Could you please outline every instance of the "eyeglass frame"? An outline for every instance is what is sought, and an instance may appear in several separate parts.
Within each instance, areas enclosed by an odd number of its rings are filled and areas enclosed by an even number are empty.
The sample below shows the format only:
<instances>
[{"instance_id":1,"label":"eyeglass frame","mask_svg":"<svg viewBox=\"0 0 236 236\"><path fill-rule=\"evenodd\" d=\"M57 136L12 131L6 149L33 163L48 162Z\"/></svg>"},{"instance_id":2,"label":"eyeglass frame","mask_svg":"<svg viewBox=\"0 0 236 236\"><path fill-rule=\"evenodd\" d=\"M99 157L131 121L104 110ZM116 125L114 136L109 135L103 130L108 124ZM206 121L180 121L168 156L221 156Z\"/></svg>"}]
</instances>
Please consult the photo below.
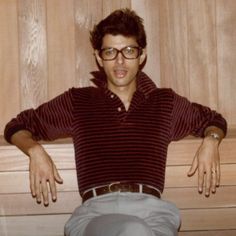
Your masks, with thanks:
<instances>
[{"instance_id":1,"label":"eyeglass frame","mask_svg":"<svg viewBox=\"0 0 236 236\"><path fill-rule=\"evenodd\" d=\"M136 59L140 56L141 56L143 52L143 48L142 48L138 46L126 46L120 49L120 50L116 48L112 47L109 47L103 48L98 51L98 54L103 61L110 61L115 60L118 56L119 53L121 53L121 54L124 58L128 60L132 60ZM131 48L138 49L138 53L136 57L134 58L128 58L123 54L123 50L127 48ZM105 49L106 50L108 49L114 49L116 52L116 56L115 54L114 58L110 59L105 59L102 57L102 53Z\"/></svg>"}]
</instances>

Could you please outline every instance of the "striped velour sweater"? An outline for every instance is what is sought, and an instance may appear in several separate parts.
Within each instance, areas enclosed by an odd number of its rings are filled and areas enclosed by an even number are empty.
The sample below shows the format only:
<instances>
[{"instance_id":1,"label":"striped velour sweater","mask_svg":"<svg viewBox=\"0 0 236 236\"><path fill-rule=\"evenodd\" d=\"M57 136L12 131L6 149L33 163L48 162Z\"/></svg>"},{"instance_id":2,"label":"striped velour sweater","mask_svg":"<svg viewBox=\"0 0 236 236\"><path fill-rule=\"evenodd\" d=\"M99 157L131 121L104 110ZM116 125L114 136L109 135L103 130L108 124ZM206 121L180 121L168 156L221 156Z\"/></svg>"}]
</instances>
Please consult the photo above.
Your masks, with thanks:
<instances>
[{"instance_id":1,"label":"striped velour sweater","mask_svg":"<svg viewBox=\"0 0 236 236\"><path fill-rule=\"evenodd\" d=\"M95 72L93 80L97 87L72 88L61 95L35 109L30 109L22 112L8 123L5 129L5 139L10 142L11 135L21 129L29 130L36 140L52 140L68 136L73 138L78 181L80 193L90 188L119 181L124 181L147 184L157 188L162 192L164 187L166 158L168 145L171 141L181 139L188 135L203 137L205 128L211 125L217 126L226 132L226 122L222 116L209 108L189 101L185 98L178 95L171 89L157 88L153 82L141 71L137 77L137 90L133 96L129 110L125 110L124 106L118 97L106 88L106 80L101 72Z\"/></svg>"}]
</instances>

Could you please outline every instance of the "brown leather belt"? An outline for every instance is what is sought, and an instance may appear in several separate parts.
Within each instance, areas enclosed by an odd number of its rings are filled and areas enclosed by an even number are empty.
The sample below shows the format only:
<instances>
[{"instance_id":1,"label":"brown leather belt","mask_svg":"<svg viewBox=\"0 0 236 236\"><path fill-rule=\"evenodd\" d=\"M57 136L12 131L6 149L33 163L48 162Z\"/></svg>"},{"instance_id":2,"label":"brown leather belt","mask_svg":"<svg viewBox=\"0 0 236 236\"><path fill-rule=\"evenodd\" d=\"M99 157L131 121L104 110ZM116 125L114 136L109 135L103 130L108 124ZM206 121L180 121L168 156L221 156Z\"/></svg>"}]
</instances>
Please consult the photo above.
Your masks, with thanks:
<instances>
[{"instance_id":1,"label":"brown leather belt","mask_svg":"<svg viewBox=\"0 0 236 236\"><path fill-rule=\"evenodd\" d=\"M142 190L141 192L143 193L152 195L158 198L161 198L161 195L159 191L153 188L146 185L142 185L142 187L140 188L140 184L130 183L125 183L115 182L105 186L95 188L88 191L84 193L82 197L83 201L84 202L89 199L93 197L98 196L109 193L116 192L132 192L136 193L140 192L140 189ZM95 190L95 195L94 193Z\"/></svg>"}]
</instances>

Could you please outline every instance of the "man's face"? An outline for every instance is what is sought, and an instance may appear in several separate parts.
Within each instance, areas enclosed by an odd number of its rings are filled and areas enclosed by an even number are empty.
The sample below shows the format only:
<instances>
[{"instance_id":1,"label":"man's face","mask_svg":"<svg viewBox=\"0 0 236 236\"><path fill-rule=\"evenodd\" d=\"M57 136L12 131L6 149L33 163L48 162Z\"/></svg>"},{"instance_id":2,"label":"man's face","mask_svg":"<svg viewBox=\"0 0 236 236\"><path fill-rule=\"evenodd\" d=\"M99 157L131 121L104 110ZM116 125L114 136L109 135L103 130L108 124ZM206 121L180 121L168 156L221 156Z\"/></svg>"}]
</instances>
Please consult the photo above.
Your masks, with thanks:
<instances>
[{"instance_id":1,"label":"man's face","mask_svg":"<svg viewBox=\"0 0 236 236\"><path fill-rule=\"evenodd\" d=\"M136 87L136 76L139 69L140 64L142 64L146 56L146 52L143 48L141 55L134 59L126 59L120 51L117 56L114 60L104 60L99 56L99 52L97 50L95 53L98 62L101 67L103 67L107 77L108 87L111 91L115 92L118 89L127 89ZM120 35L115 35L108 34L103 37L102 49L108 48L114 48L120 50L128 46L133 47L138 47L138 43L136 42L135 38L131 37L127 37ZM130 56L129 55L129 51L125 51L126 55ZM109 50L106 55L110 56L109 55Z\"/></svg>"}]
</instances>

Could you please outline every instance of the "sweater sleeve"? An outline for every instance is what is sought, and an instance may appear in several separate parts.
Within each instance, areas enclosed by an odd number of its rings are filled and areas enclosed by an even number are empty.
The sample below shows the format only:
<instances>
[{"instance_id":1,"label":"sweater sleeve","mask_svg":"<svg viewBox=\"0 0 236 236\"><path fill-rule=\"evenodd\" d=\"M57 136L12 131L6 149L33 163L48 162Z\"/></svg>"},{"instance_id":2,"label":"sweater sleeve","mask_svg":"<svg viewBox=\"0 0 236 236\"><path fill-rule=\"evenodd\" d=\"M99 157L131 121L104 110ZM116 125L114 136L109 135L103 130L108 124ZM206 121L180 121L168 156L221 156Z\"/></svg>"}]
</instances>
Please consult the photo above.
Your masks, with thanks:
<instances>
[{"instance_id":1,"label":"sweater sleeve","mask_svg":"<svg viewBox=\"0 0 236 236\"><path fill-rule=\"evenodd\" d=\"M180 96L173 92L173 106L171 120L171 124L170 141L181 139L188 135L192 135L198 137L204 137L204 132L207 127L211 126L215 126L221 129L226 135L227 129L227 125L226 121L222 116L222 115L213 110L208 107L201 105L197 103L192 103L184 97Z\"/></svg>"},{"instance_id":2,"label":"sweater sleeve","mask_svg":"<svg viewBox=\"0 0 236 236\"><path fill-rule=\"evenodd\" d=\"M54 140L58 138L67 137L72 135L73 108L72 97L72 89L69 90L53 99L48 102L41 105L35 109L30 109L23 111L10 121L6 126L4 132L4 138L10 143L11 137L14 133L20 130L27 130L31 132L34 139L38 141L39 140L48 140L46 141Z\"/></svg>"}]
</instances>

